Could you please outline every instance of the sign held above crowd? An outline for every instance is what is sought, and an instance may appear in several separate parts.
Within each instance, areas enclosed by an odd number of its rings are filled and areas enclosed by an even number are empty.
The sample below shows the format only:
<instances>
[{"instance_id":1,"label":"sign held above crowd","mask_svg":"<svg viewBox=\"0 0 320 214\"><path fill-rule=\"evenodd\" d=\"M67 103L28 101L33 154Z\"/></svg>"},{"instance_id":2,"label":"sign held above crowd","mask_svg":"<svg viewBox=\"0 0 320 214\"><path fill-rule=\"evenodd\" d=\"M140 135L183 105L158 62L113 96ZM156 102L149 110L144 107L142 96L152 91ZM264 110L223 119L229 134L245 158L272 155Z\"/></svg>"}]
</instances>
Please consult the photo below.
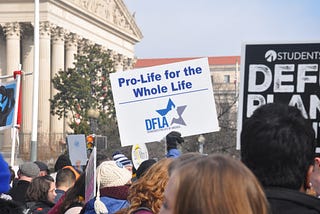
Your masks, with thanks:
<instances>
[{"instance_id":1,"label":"sign held above crowd","mask_svg":"<svg viewBox=\"0 0 320 214\"><path fill-rule=\"evenodd\" d=\"M179 131L183 136L187 136L211 132L218 131L219 129L209 67L207 58L192 60L151 67L113 73L110 76L121 141L122 146L135 145L135 144L159 141L171 131Z\"/></svg>"},{"instance_id":2,"label":"sign held above crowd","mask_svg":"<svg viewBox=\"0 0 320 214\"><path fill-rule=\"evenodd\" d=\"M245 119L251 116L255 109L267 103L282 103L294 106L300 109L304 117L311 120L317 137L317 147L320 147L318 135L320 126L319 122L320 114L320 75L319 71L320 59L320 43L309 43L292 43L282 44L278 43L272 44L267 43L261 44L252 44L248 43L243 45L242 51L241 74L241 82L240 101L238 115L238 123L237 148L240 149L240 135L242 125Z\"/></svg>"}]
</instances>

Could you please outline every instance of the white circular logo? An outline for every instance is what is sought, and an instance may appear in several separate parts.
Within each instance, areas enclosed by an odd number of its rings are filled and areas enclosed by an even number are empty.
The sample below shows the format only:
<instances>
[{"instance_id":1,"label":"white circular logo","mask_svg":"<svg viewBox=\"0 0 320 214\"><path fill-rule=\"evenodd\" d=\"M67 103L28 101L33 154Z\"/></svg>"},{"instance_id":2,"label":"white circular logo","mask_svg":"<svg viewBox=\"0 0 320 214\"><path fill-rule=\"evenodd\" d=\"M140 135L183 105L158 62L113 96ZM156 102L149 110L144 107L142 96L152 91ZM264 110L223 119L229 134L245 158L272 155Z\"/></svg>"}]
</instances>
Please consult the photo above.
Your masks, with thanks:
<instances>
[{"instance_id":1,"label":"white circular logo","mask_svg":"<svg viewBox=\"0 0 320 214\"><path fill-rule=\"evenodd\" d=\"M138 169L138 168L142 162L149 159L148 151L145 143L139 143L141 144L137 144L133 145L132 150L132 161L135 168Z\"/></svg>"},{"instance_id":2,"label":"white circular logo","mask_svg":"<svg viewBox=\"0 0 320 214\"><path fill-rule=\"evenodd\" d=\"M276 60L277 58L277 54L274 50L270 50L265 53L265 58L268 62L272 62Z\"/></svg>"}]
</instances>

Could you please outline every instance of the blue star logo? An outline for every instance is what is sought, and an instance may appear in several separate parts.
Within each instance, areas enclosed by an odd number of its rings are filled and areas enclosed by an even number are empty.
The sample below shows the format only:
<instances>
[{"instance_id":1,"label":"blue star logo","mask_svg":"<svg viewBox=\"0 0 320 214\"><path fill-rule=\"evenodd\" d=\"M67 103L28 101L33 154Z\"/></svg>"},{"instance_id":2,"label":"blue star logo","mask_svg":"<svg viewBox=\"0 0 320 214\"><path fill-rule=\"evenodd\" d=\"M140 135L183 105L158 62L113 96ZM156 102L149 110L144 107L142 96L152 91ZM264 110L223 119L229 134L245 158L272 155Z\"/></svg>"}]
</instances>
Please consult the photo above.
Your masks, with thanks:
<instances>
[{"instance_id":1,"label":"blue star logo","mask_svg":"<svg viewBox=\"0 0 320 214\"><path fill-rule=\"evenodd\" d=\"M166 116L167 119L168 117L168 121L171 121L170 125L175 124L186 125L186 124L183 118L182 119L182 115L184 111L187 106L186 105L182 106L176 106L170 98L169 97L168 103L166 108L157 110L155 111L162 116Z\"/></svg>"}]
</instances>

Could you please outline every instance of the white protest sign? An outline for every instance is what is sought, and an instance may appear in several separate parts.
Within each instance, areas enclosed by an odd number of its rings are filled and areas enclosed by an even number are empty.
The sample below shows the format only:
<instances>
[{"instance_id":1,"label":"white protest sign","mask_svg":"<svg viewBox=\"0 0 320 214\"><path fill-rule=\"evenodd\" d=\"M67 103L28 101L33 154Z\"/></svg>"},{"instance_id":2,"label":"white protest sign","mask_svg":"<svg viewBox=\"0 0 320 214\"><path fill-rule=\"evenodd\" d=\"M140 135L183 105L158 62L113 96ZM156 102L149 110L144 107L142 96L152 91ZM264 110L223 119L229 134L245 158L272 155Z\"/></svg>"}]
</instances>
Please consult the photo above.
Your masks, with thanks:
<instances>
[{"instance_id":1,"label":"white protest sign","mask_svg":"<svg viewBox=\"0 0 320 214\"><path fill-rule=\"evenodd\" d=\"M241 85L240 100L238 114L238 118L237 149L240 149L240 138L243 122L252 115L255 110L260 106L269 103L283 103L288 105L295 106L300 109L304 117L309 119L313 122L313 127L317 136L317 147L320 148L320 139L318 136L320 126L319 122L320 104L320 89L319 91L320 79L319 69L320 61L320 43L313 43L288 43L284 44L280 43L266 43L262 44L248 43L244 44L242 49L241 66Z\"/></svg>"},{"instance_id":2,"label":"white protest sign","mask_svg":"<svg viewBox=\"0 0 320 214\"><path fill-rule=\"evenodd\" d=\"M139 143L141 144L136 144L132 146L132 153L131 155L133 164L136 170L137 169L138 169L141 163L144 161L149 159L149 156L147 148L145 143Z\"/></svg>"},{"instance_id":3,"label":"white protest sign","mask_svg":"<svg viewBox=\"0 0 320 214\"><path fill-rule=\"evenodd\" d=\"M122 146L135 145L135 144L159 141L167 134L171 131L178 131L184 136L188 136L211 132L218 131L219 129L209 67L207 58L201 58L182 62L163 65L120 72L110 74L111 83Z\"/></svg>"},{"instance_id":4,"label":"white protest sign","mask_svg":"<svg viewBox=\"0 0 320 214\"><path fill-rule=\"evenodd\" d=\"M72 165L76 165L77 161L81 161L81 165L86 165L87 159L87 155L86 144L85 135L81 134L79 135L68 135L67 138L68 145L69 155Z\"/></svg>"}]
</instances>

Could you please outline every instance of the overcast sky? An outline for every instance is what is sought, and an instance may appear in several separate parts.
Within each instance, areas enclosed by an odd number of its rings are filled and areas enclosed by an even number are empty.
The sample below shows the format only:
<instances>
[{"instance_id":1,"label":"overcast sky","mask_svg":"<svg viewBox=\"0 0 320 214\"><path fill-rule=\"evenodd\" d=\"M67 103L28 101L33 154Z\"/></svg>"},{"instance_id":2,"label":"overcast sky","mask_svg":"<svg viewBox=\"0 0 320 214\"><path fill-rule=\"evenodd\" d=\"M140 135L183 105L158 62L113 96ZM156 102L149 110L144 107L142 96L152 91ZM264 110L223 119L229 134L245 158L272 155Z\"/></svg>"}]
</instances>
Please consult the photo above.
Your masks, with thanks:
<instances>
[{"instance_id":1,"label":"overcast sky","mask_svg":"<svg viewBox=\"0 0 320 214\"><path fill-rule=\"evenodd\" d=\"M136 45L136 56L139 58L160 58L210 56L228 56L241 54L241 46L243 42L279 42L320 41L320 0L199 0L124 0L130 12L135 14L136 22L143 35L142 41Z\"/></svg>"}]
</instances>

